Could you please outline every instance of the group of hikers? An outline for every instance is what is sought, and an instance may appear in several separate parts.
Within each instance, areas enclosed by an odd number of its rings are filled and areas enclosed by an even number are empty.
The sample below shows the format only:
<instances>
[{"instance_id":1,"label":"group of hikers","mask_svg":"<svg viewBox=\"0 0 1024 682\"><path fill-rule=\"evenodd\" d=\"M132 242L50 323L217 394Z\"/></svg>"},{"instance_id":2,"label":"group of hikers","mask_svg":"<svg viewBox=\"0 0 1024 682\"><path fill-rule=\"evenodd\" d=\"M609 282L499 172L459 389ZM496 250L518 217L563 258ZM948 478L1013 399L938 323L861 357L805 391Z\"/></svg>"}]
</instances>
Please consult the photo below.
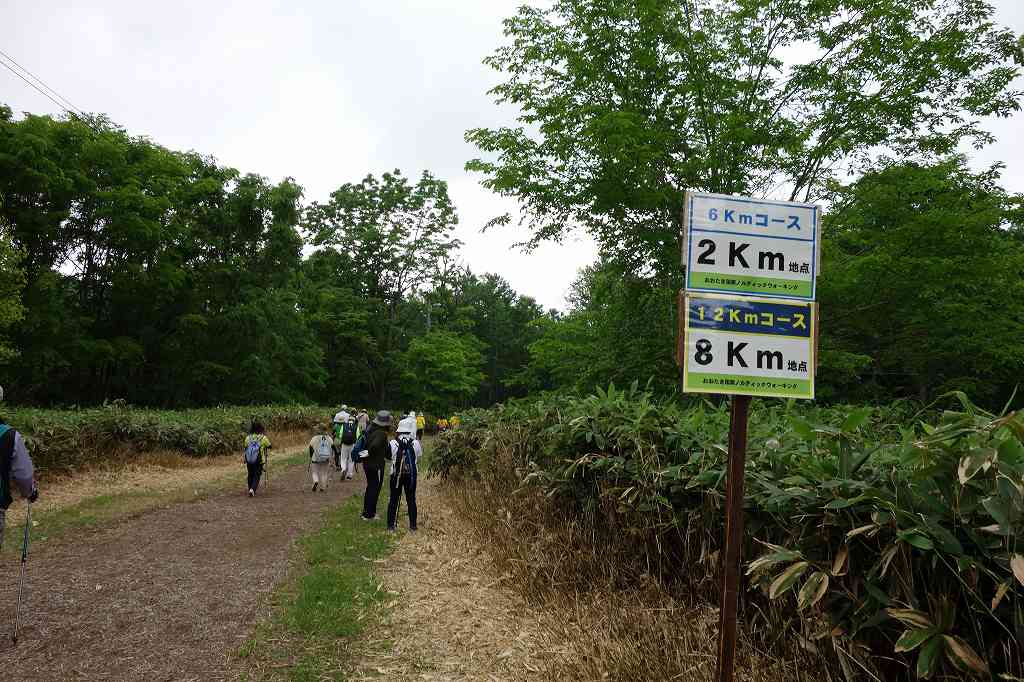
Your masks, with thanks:
<instances>
[{"instance_id":1,"label":"group of hikers","mask_svg":"<svg viewBox=\"0 0 1024 682\"><path fill-rule=\"evenodd\" d=\"M368 521L378 519L377 510L379 498L387 472L390 493L387 509L387 528L393 533L396 529L398 508L403 494L406 498L410 530L417 530L416 490L419 461L422 455L422 439L426 424L424 416L413 411L403 415L395 424L390 412L381 410L371 419L366 411L349 411L348 405L342 405L340 411L313 436L308 445L311 492L326 491L336 476L340 480L353 480L357 461L362 464L366 484L361 517ZM261 477L266 469L271 445L262 423L254 419L245 440L243 458L247 468L247 490L250 497L256 496Z\"/></svg>"}]
</instances>

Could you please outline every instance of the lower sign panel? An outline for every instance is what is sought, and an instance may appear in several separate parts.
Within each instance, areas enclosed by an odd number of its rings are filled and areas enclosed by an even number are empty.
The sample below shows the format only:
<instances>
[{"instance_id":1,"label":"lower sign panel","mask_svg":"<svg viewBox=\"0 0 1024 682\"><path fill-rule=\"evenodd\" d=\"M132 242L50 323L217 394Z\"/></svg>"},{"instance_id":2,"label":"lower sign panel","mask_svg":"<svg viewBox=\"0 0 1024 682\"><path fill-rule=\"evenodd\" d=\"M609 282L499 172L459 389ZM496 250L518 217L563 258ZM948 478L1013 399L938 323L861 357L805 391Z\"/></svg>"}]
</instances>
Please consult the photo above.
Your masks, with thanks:
<instances>
[{"instance_id":1,"label":"lower sign panel","mask_svg":"<svg viewBox=\"0 0 1024 682\"><path fill-rule=\"evenodd\" d=\"M813 399L816 356L817 321L815 303L702 294L687 296L683 351L684 359L684 390L688 392Z\"/></svg>"}]
</instances>

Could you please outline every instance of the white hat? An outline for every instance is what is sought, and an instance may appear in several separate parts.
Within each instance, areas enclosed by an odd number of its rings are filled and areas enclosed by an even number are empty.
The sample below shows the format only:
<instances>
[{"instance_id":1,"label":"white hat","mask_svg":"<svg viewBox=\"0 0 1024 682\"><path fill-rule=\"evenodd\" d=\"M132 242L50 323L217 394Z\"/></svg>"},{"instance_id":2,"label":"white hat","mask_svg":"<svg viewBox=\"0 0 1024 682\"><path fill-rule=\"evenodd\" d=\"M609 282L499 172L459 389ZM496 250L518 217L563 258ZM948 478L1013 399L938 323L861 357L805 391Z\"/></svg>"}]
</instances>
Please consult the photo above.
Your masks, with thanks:
<instances>
[{"instance_id":1,"label":"white hat","mask_svg":"<svg viewBox=\"0 0 1024 682\"><path fill-rule=\"evenodd\" d=\"M342 423L345 419L344 413L343 412L339 412L334 416L333 421L335 423Z\"/></svg>"},{"instance_id":2,"label":"white hat","mask_svg":"<svg viewBox=\"0 0 1024 682\"><path fill-rule=\"evenodd\" d=\"M399 423L397 430L397 434L407 434L411 435L416 433L416 420L414 416L410 416L402 419Z\"/></svg>"}]
</instances>

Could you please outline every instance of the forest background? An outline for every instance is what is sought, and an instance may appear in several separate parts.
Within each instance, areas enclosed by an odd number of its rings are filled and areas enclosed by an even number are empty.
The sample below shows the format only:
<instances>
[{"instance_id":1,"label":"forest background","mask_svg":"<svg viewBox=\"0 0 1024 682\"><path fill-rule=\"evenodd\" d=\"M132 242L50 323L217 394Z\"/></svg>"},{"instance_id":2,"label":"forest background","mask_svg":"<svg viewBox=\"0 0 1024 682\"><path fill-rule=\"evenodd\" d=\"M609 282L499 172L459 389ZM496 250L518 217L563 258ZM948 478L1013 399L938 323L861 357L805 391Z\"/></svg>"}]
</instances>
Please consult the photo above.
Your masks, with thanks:
<instances>
[{"instance_id":1,"label":"forest background","mask_svg":"<svg viewBox=\"0 0 1024 682\"><path fill-rule=\"evenodd\" d=\"M453 232L458 219L445 182L428 171L375 175L342 183L326 202L304 202L301 184L242 173L199 153L174 151L125 130L101 115L50 117L0 110L0 366L19 403L88 406L122 398L137 405L171 407L280 402L399 404L439 413L541 391L587 392L610 383L646 382L661 396L675 392L676 294L682 282L677 243L682 193L686 188L822 202L826 209L820 294L822 335L818 395L826 403L926 399L958 387L988 406L1003 407L1024 372L1024 200L999 186L999 166L974 172L960 151L993 142L982 121L1019 111L1020 38L994 24L986 3L873 3L871 12L850 14L843 3L735 3L727 13L669 3L565 2L543 9L526 7L505 22L507 41L487 61L504 80L492 94L522 112L519 127L471 130L466 136L483 154L469 163L491 190L521 202L534 245L583 228L599 242L601 258L579 274L564 311L545 310L481 264L462 262ZM785 63L780 54L811 42L818 49L803 63ZM740 32L751 37L741 46L730 39Z\"/></svg>"}]
</instances>

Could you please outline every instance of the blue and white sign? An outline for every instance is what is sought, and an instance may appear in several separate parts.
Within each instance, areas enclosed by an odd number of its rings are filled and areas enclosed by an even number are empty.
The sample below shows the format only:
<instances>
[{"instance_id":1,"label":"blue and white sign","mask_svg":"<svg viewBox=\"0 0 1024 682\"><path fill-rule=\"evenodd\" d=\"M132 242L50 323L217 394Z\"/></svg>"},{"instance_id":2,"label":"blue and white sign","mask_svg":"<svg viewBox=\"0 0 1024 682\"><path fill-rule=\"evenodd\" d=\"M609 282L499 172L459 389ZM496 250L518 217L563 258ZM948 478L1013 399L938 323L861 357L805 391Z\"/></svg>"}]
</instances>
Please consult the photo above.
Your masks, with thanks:
<instances>
[{"instance_id":1,"label":"blue and white sign","mask_svg":"<svg viewBox=\"0 0 1024 682\"><path fill-rule=\"evenodd\" d=\"M813 301L816 295L816 276L819 268L820 226L820 207L811 204L762 200L709 193L687 192L685 198L683 263L686 267L686 291L752 295L769 298L784 298Z\"/></svg>"}]
</instances>

